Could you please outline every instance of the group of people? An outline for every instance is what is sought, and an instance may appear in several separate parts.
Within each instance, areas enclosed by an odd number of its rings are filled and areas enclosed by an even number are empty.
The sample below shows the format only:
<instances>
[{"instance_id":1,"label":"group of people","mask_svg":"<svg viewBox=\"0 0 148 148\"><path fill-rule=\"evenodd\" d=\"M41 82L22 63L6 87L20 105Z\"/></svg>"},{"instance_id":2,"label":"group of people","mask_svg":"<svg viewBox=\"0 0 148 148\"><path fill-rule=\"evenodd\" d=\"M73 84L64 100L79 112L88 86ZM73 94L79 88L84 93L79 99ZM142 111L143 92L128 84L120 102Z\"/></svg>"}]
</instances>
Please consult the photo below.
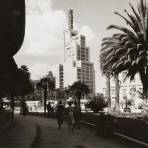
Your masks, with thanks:
<instances>
[{"instance_id":1,"label":"group of people","mask_svg":"<svg viewBox=\"0 0 148 148\"><path fill-rule=\"evenodd\" d=\"M58 129L60 130L64 121L64 119L67 123L68 127L71 131L75 130L73 129L76 128L80 129L80 108L77 103L76 101L74 104L74 105L73 107L70 101L68 105L69 105L66 109L62 103L62 101L60 100L57 106L56 113L57 121L58 125Z\"/></svg>"}]
</instances>

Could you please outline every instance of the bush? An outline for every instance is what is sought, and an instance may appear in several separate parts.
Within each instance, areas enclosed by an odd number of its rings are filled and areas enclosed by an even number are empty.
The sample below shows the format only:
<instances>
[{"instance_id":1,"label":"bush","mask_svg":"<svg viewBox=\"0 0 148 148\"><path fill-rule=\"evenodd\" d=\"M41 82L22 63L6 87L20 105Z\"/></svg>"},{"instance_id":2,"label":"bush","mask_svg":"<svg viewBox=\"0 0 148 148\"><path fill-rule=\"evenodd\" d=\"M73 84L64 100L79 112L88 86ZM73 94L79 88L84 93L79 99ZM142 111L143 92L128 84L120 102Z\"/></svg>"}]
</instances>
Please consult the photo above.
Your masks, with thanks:
<instances>
[{"instance_id":1,"label":"bush","mask_svg":"<svg viewBox=\"0 0 148 148\"><path fill-rule=\"evenodd\" d=\"M96 100L96 98L88 103L86 106L86 107L91 109L92 110L96 113L100 112L98 111L103 111L104 108L107 107L107 103L105 102L103 97L101 98L102 97L98 98Z\"/></svg>"}]
</instances>

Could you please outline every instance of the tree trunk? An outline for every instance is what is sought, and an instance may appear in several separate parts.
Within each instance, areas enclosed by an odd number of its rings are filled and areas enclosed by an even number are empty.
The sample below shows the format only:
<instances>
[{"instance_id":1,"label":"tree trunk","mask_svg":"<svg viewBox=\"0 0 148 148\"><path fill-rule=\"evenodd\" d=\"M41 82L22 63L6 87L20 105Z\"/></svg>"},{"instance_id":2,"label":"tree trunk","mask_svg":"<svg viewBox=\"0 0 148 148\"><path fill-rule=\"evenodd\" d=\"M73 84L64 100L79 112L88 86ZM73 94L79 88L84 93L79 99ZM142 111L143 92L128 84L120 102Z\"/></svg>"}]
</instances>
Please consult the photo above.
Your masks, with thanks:
<instances>
[{"instance_id":1,"label":"tree trunk","mask_svg":"<svg viewBox=\"0 0 148 148\"><path fill-rule=\"evenodd\" d=\"M147 86L143 86L143 99L147 104L148 96L148 87Z\"/></svg>"},{"instance_id":2,"label":"tree trunk","mask_svg":"<svg viewBox=\"0 0 148 148\"><path fill-rule=\"evenodd\" d=\"M10 106L11 104L11 122L13 122L14 116L14 96L12 92L10 95L11 102Z\"/></svg>"},{"instance_id":3,"label":"tree trunk","mask_svg":"<svg viewBox=\"0 0 148 148\"><path fill-rule=\"evenodd\" d=\"M107 94L108 108L109 112L111 112L111 103L110 90L110 76L106 76L107 80L106 82L107 88Z\"/></svg>"},{"instance_id":4,"label":"tree trunk","mask_svg":"<svg viewBox=\"0 0 148 148\"><path fill-rule=\"evenodd\" d=\"M145 101L148 100L148 73L147 71L146 75L143 69L141 69L140 74L141 81L143 86L143 98ZM148 71L148 69L146 70Z\"/></svg>"},{"instance_id":5,"label":"tree trunk","mask_svg":"<svg viewBox=\"0 0 148 148\"><path fill-rule=\"evenodd\" d=\"M78 98L78 105L81 109L80 99L81 100L79 96Z\"/></svg>"},{"instance_id":6,"label":"tree trunk","mask_svg":"<svg viewBox=\"0 0 148 148\"><path fill-rule=\"evenodd\" d=\"M120 88L119 83L119 79L117 74L115 77L115 100L116 98L115 103L116 113L118 114L120 109L119 102L119 86Z\"/></svg>"},{"instance_id":7,"label":"tree trunk","mask_svg":"<svg viewBox=\"0 0 148 148\"><path fill-rule=\"evenodd\" d=\"M80 99L81 101L81 96L78 96L78 106L80 109L80 113L81 111L81 104Z\"/></svg>"},{"instance_id":8,"label":"tree trunk","mask_svg":"<svg viewBox=\"0 0 148 148\"><path fill-rule=\"evenodd\" d=\"M45 87L44 90L44 113L46 113L46 107L47 95L47 87Z\"/></svg>"}]
</instances>

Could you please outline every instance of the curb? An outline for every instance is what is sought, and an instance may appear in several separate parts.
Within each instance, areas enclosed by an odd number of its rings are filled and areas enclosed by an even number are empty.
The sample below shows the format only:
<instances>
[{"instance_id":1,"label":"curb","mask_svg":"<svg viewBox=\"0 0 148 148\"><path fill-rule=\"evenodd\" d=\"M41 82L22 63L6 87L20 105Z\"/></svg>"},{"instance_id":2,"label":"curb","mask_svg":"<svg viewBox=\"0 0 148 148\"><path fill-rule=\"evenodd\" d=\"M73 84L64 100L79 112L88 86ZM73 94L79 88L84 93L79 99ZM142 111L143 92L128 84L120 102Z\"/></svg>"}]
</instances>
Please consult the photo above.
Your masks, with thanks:
<instances>
[{"instance_id":1,"label":"curb","mask_svg":"<svg viewBox=\"0 0 148 148\"><path fill-rule=\"evenodd\" d=\"M119 137L121 137L127 140L138 144L142 146L148 147L148 143L143 142L133 138L127 136L123 134L117 132L113 132L113 134ZM97 126L94 124L90 123L83 120L80 121L80 122L85 125L92 127L93 129Z\"/></svg>"},{"instance_id":2,"label":"curb","mask_svg":"<svg viewBox=\"0 0 148 148\"><path fill-rule=\"evenodd\" d=\"M123 138L136 143L143 146L148 147L148 144L146 143L135 139L122 134L118 133L119 132L114 132L114 135L116 135Z\"/></svg>"}]
</instances>

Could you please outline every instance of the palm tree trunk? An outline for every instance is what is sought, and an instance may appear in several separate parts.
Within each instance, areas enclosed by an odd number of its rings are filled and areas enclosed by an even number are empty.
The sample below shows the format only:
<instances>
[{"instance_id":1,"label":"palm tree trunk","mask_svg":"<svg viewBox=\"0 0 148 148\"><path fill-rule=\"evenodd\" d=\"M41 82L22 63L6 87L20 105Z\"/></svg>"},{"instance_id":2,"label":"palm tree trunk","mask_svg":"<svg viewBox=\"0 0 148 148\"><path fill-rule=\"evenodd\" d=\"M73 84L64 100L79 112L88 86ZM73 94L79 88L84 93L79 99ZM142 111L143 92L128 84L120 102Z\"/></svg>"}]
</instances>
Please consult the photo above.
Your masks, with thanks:
<instances>
[{"instance_id":1,"label":"palm tree trunk","mask_svg":"<svg viewBox=\"0 0 148 148\"><path fill-rule=\"evenodd\" d=\"M119 102L119 86L120 88L119 83L119 79L117 74L115 77L115 93L116 97L115 95L116 100L115 101L116 113L118 114L120 109Z\"/></svg>"},{"instance_id":2,"label":"palm tree trunk","mask_svg":"<svg viewBox=\"0 0 148 148\"><path fill-rule=\"evenodd\" d=\"M81 96L77 96L78 98L78 106L80 110L80 114L81 112L81 103L80 99L81 101Z\"/></svg>"},{"instance_id":3,"label":"palm tree trunk","mask_svg":"<svg viewBox=\"0 0 148 148\"><path fill-rule=\"evenodd\" d=\"M141 81L143 86L143 100L145 100L145 101L148 100L148 72L145 74L144 71L141 70L140 72L140 78L141 78ZM148 71L148 70L147 71Z\"/></svg>"},{"instance_id":4,"label":"palm tree trunk","mask_svg":"<svg viewBox=\"0 0 148 148\"><path fill-rule=\"evenodd\" d=\"M47 95L47 87L45 87L44 90L44 113L46 113L46 107Z\"/></svg>"},{"instance_id":5,"label":"palm tree trunk","mask_svg":"<svg viewBox=\"0 0 148 148\"><path fill-rule=\"evenodd\" d=\"M148 86L143 86L143 99L146 103L148 99Z\"/></svg>"},{"instance_id":6,"label":"palm tree trunk","mask_svg":"<svg viewBox=\"0 0 148 148\"><path fill-rule=\"evenodd\" d=\"M108 105L108 109L110 113L111 111L111 103L110 90L110 76L106 76L107 80L106 82L107 88L107 95Z\"/></svg>"}]
</instances>

